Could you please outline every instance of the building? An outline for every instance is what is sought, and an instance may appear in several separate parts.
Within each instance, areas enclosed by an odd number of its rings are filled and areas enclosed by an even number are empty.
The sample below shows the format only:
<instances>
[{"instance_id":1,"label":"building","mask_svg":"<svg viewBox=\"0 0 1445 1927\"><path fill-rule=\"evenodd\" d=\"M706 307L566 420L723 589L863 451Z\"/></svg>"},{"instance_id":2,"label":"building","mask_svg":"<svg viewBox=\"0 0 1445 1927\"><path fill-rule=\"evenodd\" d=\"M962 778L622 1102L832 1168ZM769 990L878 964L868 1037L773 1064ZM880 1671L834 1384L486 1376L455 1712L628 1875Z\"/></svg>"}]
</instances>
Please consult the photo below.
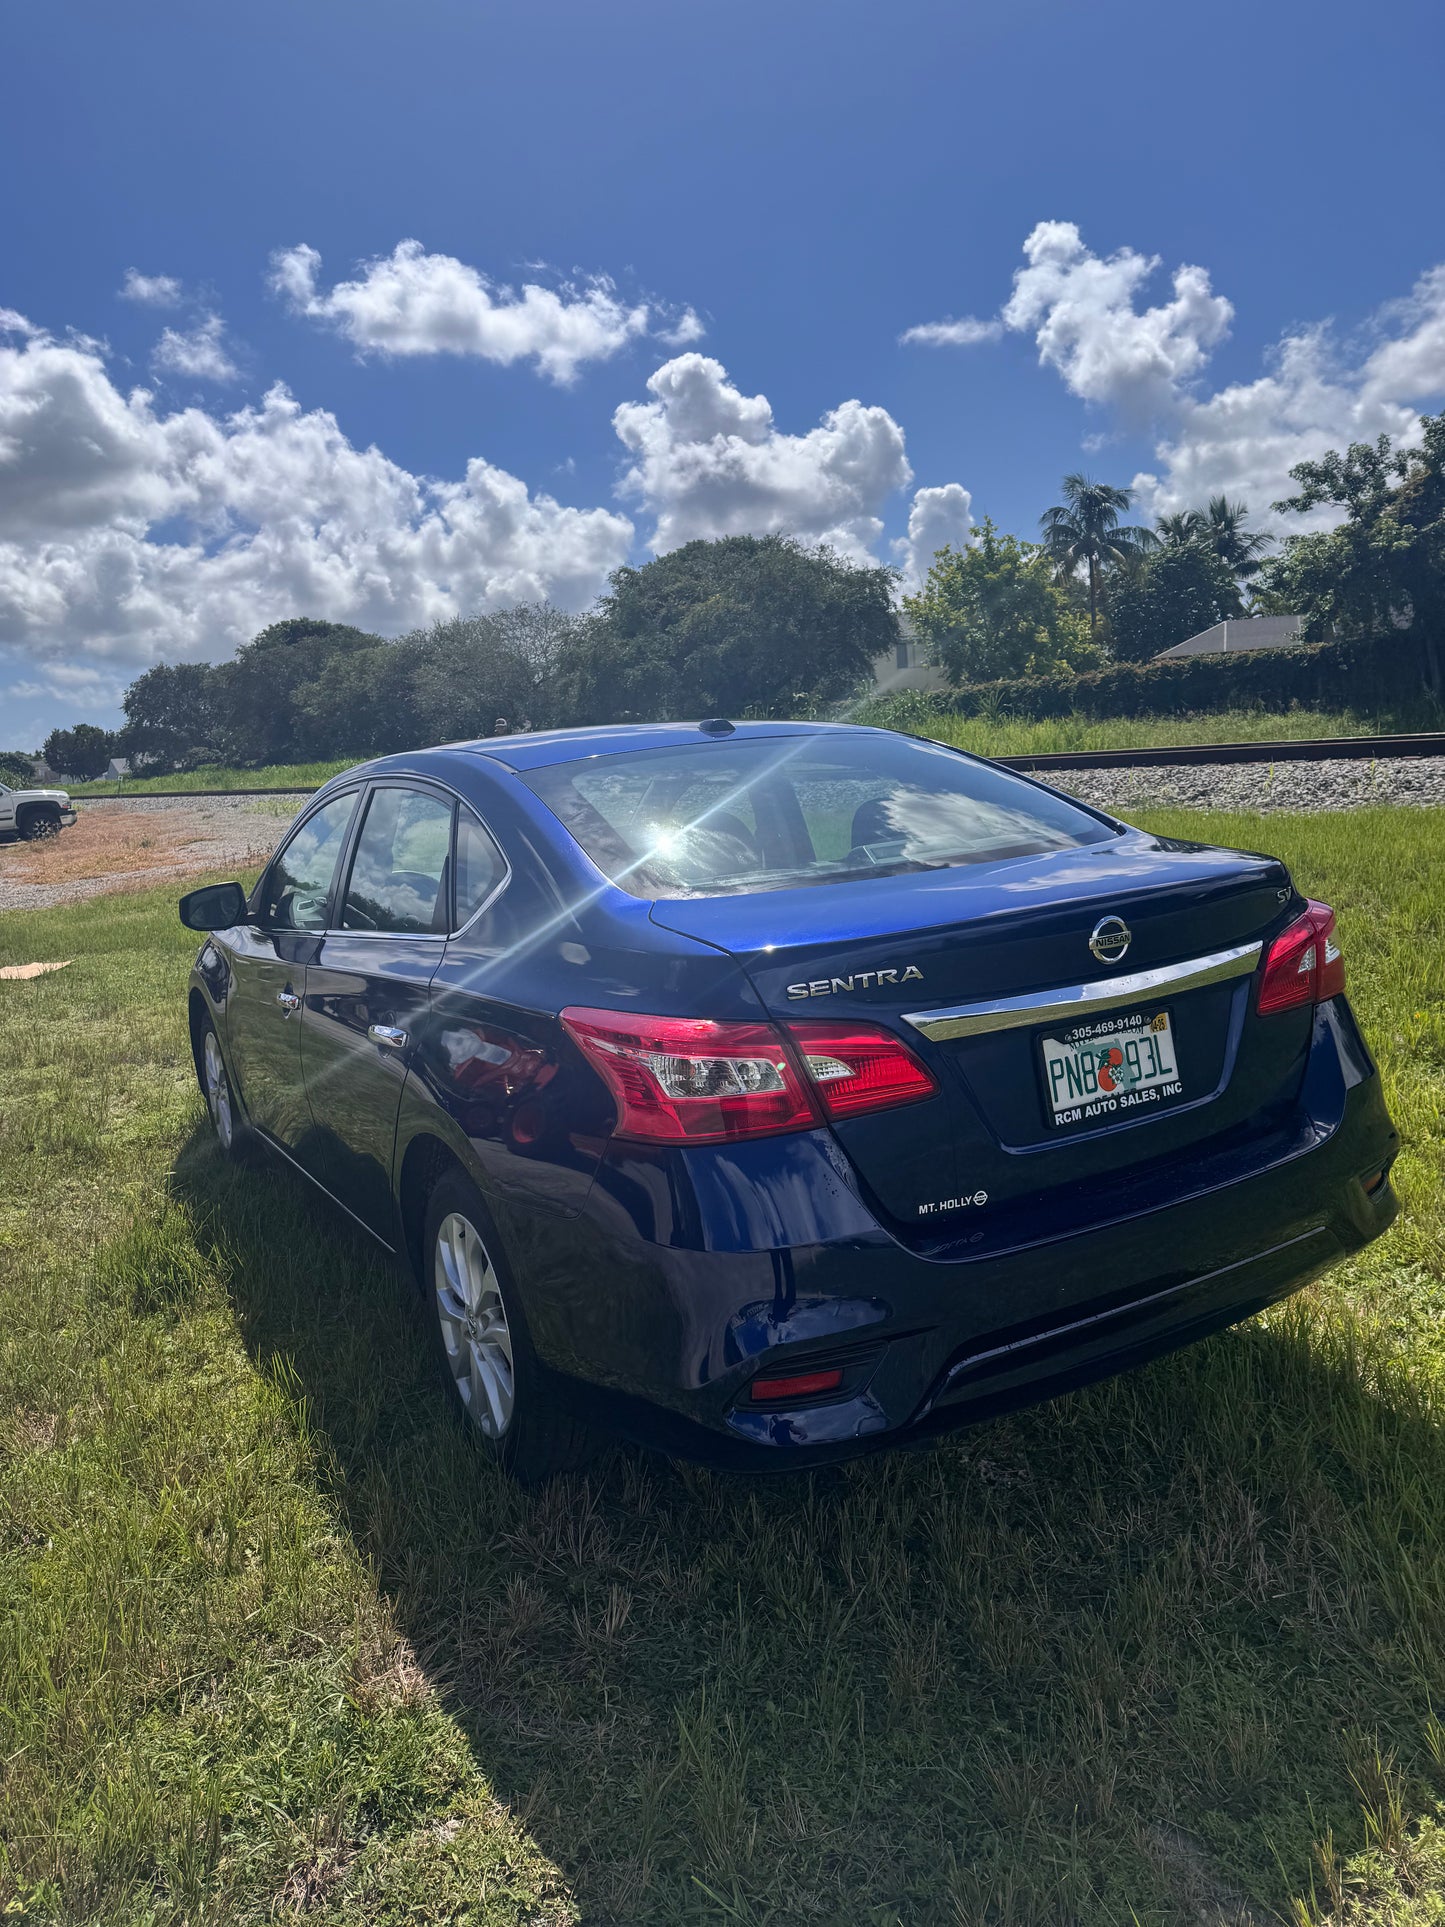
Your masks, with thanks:
<instances>
[{"instance_id":1,"label":"building","mask_svg":"<svg viewBox=\"0 0 1445 1927\"><path fill-rule=\"evenodd\" d=\"M1161 652L1153 660L1161 661L1202 654L1240 652L1293 645L1298 639L1301 618L1293 615L1226 620Z\"/></svg>"},{"instance_id":2,"label":"building","mask_svg":"<svg viewBox=\"0 0 1445 1927\"><path fill-rule=\"evenodd\" d=\"M120 781L132 773L129 759L122 757L110 759L105 772L105 780Z\"/></svg>"},{"instance_id":3,"label":"building","mask_svg":"<svg viewBox=\"0 0 1445 1927\"><path fill-rule=\"evenodd\" d=\"M909 618L900 616L899 639L895 647L874 659L871 695L880 696L904 690L941 691L949 687L943 669L927 661L925 645L915 636Z\"/></svg>"}]
</instances>

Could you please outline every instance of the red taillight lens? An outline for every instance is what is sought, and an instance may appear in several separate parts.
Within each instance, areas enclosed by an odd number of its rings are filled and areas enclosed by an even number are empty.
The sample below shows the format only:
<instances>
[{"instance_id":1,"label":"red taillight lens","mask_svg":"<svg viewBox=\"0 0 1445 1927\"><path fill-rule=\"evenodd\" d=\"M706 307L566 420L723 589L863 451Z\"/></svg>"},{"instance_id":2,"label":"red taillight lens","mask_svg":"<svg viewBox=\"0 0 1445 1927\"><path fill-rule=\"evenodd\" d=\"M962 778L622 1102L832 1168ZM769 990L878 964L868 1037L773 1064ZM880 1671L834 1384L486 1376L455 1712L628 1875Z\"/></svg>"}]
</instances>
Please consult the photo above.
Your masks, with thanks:
<instances>
[{"instance_id":1,"label":"red taillight lens","mask_svg":"<svg viewBox=\"0 0 1445 1927\"><path fill-rule=\"evenodd\" d=\"M843 1376L842 1368L832 1368L782 1377L753 1379L749 1395L754 1402L775 1402L827 1394L841 1387Z\"/></svg>"},{"instance_id":2,"label":"red taillight lens","mask_svg":"<svg viewBox=\"0 0 1445 1927\"><path fill-rule=\"evenodd\" d=\"M834 1120L917 1101L934 1095L938 1086L929 1072L898 1036L880 1027L859 1023L799 1022L786 1026L826 1114Z\"/></svg>"},{"instance_id":3,"label":"red taillight lens","mask_svg":"<svg viewBox=\"0 0 1445 1927\"><path fill-rule=\"evenodd\" d=\"M814 1127L820 1122L817 1108L778 1032L768 1023L740 1023L644 1015L597 1009L573 1008L562 1011L562 1022L611 1090L618 1107L617 1135L636 1139L671 1142L718 1142Z\"/></svg>"},{"instance_id":4,"label":"red taillight lens","mask_svg":"<svg viewBox=\"0 0 1445 1927\"><path fill-rule=\"evenodd\" d=\"M1256 1007L1261 1014L1272 1014L1312 1003L1322 1002L1343 993L1345 985L1344 962L1335 937L1335 914L1327 904L1310 900L1304 914L1274 940L1265 958Z\"/></svg>"}]
</instances>

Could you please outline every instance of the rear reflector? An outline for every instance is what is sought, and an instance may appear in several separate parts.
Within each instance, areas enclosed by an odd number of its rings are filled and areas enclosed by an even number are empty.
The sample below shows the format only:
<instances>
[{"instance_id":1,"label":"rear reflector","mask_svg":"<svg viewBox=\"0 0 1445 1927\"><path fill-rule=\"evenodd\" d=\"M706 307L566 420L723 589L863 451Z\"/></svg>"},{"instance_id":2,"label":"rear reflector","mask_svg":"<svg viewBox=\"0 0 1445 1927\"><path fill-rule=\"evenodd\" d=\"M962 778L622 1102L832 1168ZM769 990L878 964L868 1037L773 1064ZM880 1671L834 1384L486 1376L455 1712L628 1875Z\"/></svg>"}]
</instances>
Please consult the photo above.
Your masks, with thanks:
<instances>
[{"instance_id":1,"label":"rear reflector","mask_svg":"<svg viewBox=\"0 0 1445 1927\"><path fill-rule=\"evenodd\" d=\"M608 1085L617 1105L617 1135L646 1141L714 1143L815 1127L822 1121L801 1073L776 1030L768 1023L740 1023L636 1014L600 1009L570 1008L562 1012L562 1023Z\"/></svg>"},{"instance_id":2,"label":"rear reflector","mask_svg":"<svg viewBox=\"0 0 1445 1927\"><path fill-rule=\"evenodd\" d=\"M844 1022L797 1022L786 1026L827 1116L838 1119L909 1103L935 1095L937 1087L931 1074L897 1035L878 1026Z\"/></svg>"},{"instance_id":3,"label":"rear reflector","mask_svg":"<svg viewBox=\"0 0 1445 1927\"><path fill-rule=\"evenodd\" d=\"M839 1389L843 1378L842 1368L834 1368L782 1377L753 1379L750 1390L750 1398L755 1402L775 1402L825 1394Z\"/></svg>"},{"instance_id":4,"label":"rear reflector","mask_svg":"<svg viewBox=\"0 0 1445 1927\"><path fill-rule=\"evenodd\" d=\"M1327 1000L1345 991L1344 962L1335 938L1335 914L1328 905L1310 899L1304 914L1274 940L1265 958L1256 1006L1260 1014L1272 1014Z\"/></svg>"}]
</instances>

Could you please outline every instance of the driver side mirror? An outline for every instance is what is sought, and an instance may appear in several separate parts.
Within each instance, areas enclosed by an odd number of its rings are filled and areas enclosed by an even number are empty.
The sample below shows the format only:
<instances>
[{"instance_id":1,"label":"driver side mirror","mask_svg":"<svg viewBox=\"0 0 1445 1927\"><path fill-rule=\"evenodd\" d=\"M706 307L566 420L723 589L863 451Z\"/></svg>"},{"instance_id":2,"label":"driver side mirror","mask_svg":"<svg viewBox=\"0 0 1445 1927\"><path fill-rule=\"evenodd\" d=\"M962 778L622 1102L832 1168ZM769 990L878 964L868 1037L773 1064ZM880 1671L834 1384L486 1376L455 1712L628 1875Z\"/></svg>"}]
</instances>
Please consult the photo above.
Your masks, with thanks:
<instances>
[{"instance_id":1,"label":"driver side mirror","mask_svg":"<svg viewBox=\"0 0 1445 1927\"><path fill-rule=\"evenodd\" d=\"M200 888L189 893L180 900L178 908L181 922L190 929L206 932L230 928L244 922L247 916L247 896L241 885L235 881Z\"/></svg>"}]
</instances>

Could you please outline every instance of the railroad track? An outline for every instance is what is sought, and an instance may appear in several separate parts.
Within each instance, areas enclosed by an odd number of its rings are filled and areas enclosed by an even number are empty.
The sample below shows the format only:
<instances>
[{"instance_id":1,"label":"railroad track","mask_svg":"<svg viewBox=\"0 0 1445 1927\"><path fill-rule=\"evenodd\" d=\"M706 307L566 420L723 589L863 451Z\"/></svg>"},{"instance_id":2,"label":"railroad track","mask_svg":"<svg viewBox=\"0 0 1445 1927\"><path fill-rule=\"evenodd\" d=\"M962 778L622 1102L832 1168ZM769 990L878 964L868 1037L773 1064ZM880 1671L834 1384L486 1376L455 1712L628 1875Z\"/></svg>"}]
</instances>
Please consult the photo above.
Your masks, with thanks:
<instances>
[{"instance_id":1,"label":"railroad track","mask_svg":"<svg viewBox=\"0 0 1445 1927\"><path fill-rule=\"evenodd\" d=\"M993 758L1005 767L1024 772L1203 765L1272 763L1290 761L1369 760L1445 756L1445 731L1407 734L1257 742L1155 746L1147 748L1052 752ZM77 803L154 798L187 799L310 795L316 786L212 790L151 790L74 796Z\"/></svg>"}]
</instances>

